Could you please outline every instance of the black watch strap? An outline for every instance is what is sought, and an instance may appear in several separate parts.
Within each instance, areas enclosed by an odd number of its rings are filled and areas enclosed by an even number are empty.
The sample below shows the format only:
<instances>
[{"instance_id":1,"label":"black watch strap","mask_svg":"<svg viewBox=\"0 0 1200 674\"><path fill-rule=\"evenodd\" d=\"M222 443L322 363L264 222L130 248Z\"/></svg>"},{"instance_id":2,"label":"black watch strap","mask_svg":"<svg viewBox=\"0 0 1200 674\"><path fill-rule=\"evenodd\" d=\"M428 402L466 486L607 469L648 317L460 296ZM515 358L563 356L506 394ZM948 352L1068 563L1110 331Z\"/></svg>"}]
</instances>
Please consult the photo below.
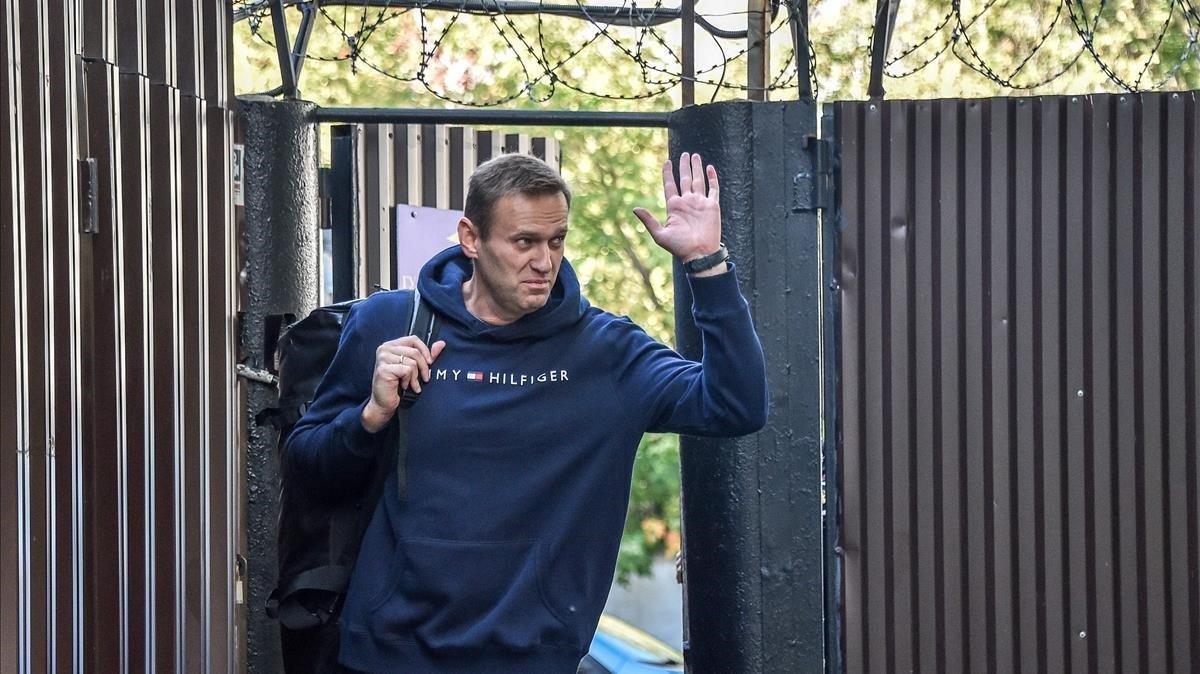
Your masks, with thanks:
<instances>
[{"instance_id":1,"label":"black watch strap","mask_svg":"<svg viewBox=\"0 0 1200 674\"><path fill-rule=\"evenodd\" d=\"M721 244L719 248L715 253L687 262L683 262L683 267L687 274L692 274L699 273L711 269L719 264L728 260L729 256L728 251L725 245Z\"/></svg>"}]
</instances>

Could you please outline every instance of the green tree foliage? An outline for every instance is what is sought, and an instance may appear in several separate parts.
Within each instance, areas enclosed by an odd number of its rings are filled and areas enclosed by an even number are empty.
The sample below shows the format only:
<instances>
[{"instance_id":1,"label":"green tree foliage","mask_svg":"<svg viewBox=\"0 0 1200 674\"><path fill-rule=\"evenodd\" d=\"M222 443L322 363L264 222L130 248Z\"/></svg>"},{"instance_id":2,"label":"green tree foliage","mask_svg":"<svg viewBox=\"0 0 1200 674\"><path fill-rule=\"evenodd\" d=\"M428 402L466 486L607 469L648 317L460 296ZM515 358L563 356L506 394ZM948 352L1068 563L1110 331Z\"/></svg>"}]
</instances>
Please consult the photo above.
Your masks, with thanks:
<instances>
[{"instance_id":1,"label":"green tree foliage","mask_svg":"<svg viewBox=\"0 0 1200 674\"><path fill-rule=\"evenodd\" d=\"M591 110L672 110L680 105L680 87L669 85L678 71L678 25L664 27L659 38L628 29L598 30L586 23L560 17L486 17L411 10L368 10L330 6L318 18L301 78L301 96L324 106L393 107L443 107L452 103L499 104L507 107ZM1200 25L1179 0L1001 0L947 1L903 0L889 55L905 55L887 69L892 75L911 74L885 80L889 98L924 98L1115 91L1119 89L1083 48L1070 16L1094 29L1093 48L1119 78L1143 87L1194 88L1199 78L1194 30ZM667 150L664 130L600 128L525 128L520 132L557 138L563 149L563 172L575 191L568 251L589 298L597 305L631 318L668 345L674 339L670 256L656 246L630 211L640 204L662 213L660 166ZM679 545L679 463L677 438L654 434L643 439L635 465L629 513L619 561L618 578L647 572L655 555L672 555ZM821 101L865 98L875 0L810 0L810 24ZM240 22L235 30L235 84L239 94L271 90L280 82L268 17L254 35L255 20ZM696 102L744 98L745 57L721 65L720 53L735 57L745 46L736 41L715 42L698 30ZM785 12L778 12L771 44L771 76L787 82L792 58ZM697 9L725 27L737 28L744 17L730 16L729 2L698 0ZM997 76L1023 87L1050 80L1025 92L1004 87L963 64L955 52L974 63L971 46ZM289 10L290 35L296 35L299 13ZM772 93L775 99L795 97L794 87ZM537 61L552 64L553 76L537 68ZM958 5L963 23L948 11ZM963 38L947 47L956 30Z\"/></svg>"},{"instance_id":2,"label":"green tree foliage","mask_svg":"<svg viewBox=\"0 0 1200 674\"><path fill-rule=\"evenodd\" d=\"M964 0L960 1L902 0L889 52L890 60L912 51L886 69L892 75L912 75L884 78L888 98L934 98L1096 93L1121 91L1087 51L1071 17L1095 35L1092 41L1096 54L1120 79L1133 85L1142 73L1139 88L1192 89L1200 82L1195 33L1200 27L1200 18L1184 13L1190 3L1172 0ZM809 4L822 100L865 99L869 73L869 50L876 3L859 0L821 0ZM1005 88L964 64L954 53L975 64L981 57L993 73L1020 88ZM954 4L960 5L961 20L951 14ZM957 43L946 48L956 30L960 34Z\"/></svg>"}]
</instances>

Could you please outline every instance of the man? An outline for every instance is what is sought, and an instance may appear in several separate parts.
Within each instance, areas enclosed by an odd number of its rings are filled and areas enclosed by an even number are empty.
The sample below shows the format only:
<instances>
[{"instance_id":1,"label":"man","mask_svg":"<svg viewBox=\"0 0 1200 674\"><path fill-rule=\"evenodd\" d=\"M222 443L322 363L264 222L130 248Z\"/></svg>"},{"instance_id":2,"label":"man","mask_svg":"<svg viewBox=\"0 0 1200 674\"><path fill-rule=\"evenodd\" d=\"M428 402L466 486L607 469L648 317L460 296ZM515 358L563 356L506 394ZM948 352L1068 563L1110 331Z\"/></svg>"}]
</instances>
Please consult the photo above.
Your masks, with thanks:
<instances>
[{"instance_id":1,"label":"man","mask_svg":"<svg viewBox=\"0 0 1200 674\"><path fill-rule=\"evenodd\" d=\"M431 346L407 334L402 318L408 300L398 292L379 292L352 309L344 328L342 342L314 402L287 442L288 469L333 498L363 487L375 458L391 448L401 391L410 388L422 396L407 414L406 485L391 475L364 539L343 609L340 660L347 668L375 672L572 673L589 646L610 587L627 506L634 454L644 431L730 436L754 432L764 426L767 408L764 360L745 301L723 253L716 169L686 152L681 158L678 184L670 160L662 168L668 216L663 224L643 208L634 211L658 244L692 266L693 314L703 337L703 362L691 362L653 340L632 322L589 306L564 255L571 192L556 171L537 158L508 154L481 165L471 177L457 245L424 265L417 288L440 316L442 328Z\"/></svg>"}]
</instances>

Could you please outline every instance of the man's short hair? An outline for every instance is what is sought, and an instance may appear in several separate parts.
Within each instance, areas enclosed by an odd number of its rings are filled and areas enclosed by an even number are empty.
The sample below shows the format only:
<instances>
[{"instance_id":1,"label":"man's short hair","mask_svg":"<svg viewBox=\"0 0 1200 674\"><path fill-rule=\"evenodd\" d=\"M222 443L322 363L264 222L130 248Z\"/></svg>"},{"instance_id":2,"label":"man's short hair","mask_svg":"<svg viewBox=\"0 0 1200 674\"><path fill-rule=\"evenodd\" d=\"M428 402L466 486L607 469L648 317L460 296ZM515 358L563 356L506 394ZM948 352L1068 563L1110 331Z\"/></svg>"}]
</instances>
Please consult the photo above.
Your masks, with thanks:
<instances>
[{"instance_id":1,"label":"man's short hair","mask_svg":"<svg viewBox=\"0 0 1200 674\"><path fill-rule=\"evenodd\" d=\"M517 193L529 196L563 193L569 209L571 198L570 189L559 173L552 167L540 159L526 154L511 153L498 156L478 166L470 176L464 208L464 216L477 226L481 239L488 239L494 204L504 195Z\"/></svg>"}]
</instances>

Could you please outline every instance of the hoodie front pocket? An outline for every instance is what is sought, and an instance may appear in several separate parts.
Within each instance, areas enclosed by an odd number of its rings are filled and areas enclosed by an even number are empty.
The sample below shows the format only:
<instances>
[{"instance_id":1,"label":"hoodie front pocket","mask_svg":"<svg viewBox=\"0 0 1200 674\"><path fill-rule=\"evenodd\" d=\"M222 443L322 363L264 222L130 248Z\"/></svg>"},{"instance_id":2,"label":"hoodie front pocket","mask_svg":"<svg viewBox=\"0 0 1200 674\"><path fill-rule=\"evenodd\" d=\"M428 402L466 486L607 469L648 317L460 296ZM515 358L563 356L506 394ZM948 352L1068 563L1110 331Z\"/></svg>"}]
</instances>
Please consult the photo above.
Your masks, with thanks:
<instances>
[{"instance_id":1,"label":"hoodie front pocket","mask_svg":"<svg viewBox=\"0 0 1200 674\"><path fill-rule=\"evenodd\" d=\"M379 602L370 619L374 633L383 638L415 639L434 649L473 648L498 645L517 650L549 646L579 647L573 629L549 611L540 591L539 568L536 540L476 542L431 539L405 539L397 542L395 558L397 576L391 592Z\"/></svg>"}]
</instances>

